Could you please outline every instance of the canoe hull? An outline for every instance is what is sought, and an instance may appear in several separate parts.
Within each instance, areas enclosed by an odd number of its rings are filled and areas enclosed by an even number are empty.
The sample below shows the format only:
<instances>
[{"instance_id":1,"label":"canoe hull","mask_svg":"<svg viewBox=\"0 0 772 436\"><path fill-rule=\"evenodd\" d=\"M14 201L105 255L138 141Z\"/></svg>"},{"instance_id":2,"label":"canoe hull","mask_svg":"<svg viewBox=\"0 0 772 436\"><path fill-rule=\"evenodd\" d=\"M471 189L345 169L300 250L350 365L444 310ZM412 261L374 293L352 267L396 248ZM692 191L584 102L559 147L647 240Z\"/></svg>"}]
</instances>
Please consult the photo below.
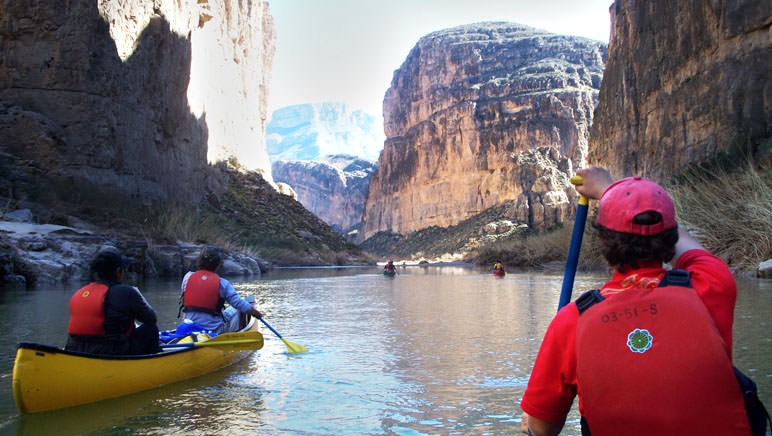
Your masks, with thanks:
<instances>
[{"instance_id":1,"label":"canoe hull","mask_svg":"<svg viewBox=\"0 0 772 436\"><path fill-rule=\"evenodd\" d=\"M494 270L493 273L494 276L500 277L504 277L506 273L502 270Z\"/></svg>"},{"instance_id":2,"label":"canoe hull","mask_svg":"<svg viewBox=\"0 0 772 436\"><path fill-rule=\"evenodd\" d=\"M247 357L262 346L262 335L252 350L236 346L212 346L175 349L152 355L140 356L94 356L66 351L60 348L37 344L23 343L18 345L12 380L13 396L20 413L35 413L84 404L134 393L206 374L233 364ZM253 318L243 331L250 331L253 338L257 330L256 323Z\"/></svg>"}]
</instances>

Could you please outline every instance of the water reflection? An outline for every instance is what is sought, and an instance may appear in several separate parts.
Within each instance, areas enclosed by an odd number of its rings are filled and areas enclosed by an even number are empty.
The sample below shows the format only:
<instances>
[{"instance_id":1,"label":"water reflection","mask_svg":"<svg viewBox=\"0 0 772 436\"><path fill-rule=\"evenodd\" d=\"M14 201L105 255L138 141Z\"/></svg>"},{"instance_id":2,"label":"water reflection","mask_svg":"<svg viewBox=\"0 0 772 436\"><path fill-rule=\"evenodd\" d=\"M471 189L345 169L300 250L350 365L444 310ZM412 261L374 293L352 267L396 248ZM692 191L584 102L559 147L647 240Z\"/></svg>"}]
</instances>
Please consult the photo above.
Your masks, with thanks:
<instances>
[{"instance_id":1,"label":"water reflection","mask_svg":"<svg viewBox=\"0 0 772 436\"><path fill-rule=\"evenodd\" d=\"M483 269L462 266L416 267L399 268L397 278L383 277L380 268L279 269L257 280L233 282L241 293L253 293L270 324L286 338L309 348L311 352L293 356L267 328L265 348L236 366L207 376L130 396L55 412L18 417L10 393L10 375L15 344L22 341L64 344L67 319L66 306L73 289L41 289L33 291L5 291L0 302L0 346L7 351L0 359L0 433L31 434L221 434L225 433L252 434L516 434L519 424L518 400L522 394L543 333L556 310L562 274L523 272L496 279ZM755 378L768 405L772 404L771 327L772 281L741 280L735 327L735 358L739 366ZM177 322L179 282L170 281L144 284L142 290L158 312L163 326ZM579 274L574 289L590 289L604 282L604 276ZM578 434L578 416L574 409L564 434Z\"/></svg>"}]
</instances>

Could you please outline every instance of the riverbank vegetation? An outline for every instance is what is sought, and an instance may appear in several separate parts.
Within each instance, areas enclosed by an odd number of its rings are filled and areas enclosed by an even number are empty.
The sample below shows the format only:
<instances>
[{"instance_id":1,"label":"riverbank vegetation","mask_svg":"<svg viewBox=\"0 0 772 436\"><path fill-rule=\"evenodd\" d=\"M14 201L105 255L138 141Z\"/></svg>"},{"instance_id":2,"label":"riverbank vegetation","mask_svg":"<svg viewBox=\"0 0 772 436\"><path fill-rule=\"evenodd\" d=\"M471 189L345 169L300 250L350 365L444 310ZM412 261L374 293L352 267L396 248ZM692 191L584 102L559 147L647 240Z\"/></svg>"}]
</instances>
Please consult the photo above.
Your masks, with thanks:
<instances>
[{"instance_id":1,"label":"riverbank vegetation","mask_svg":"<svg viewBox=\"0 0 772 436\"><path fill-rule=\"evenodd\" d=\"M772 258L772 161L768 158L763 163L755 163L745 155L727 155L719 155L714 161L689 167L665 185L674 198L678 219L705 247L726 261L733 270L740 272L756 271L760 262ZM538 235L526 234L484 246L469 257L481 264L492 264L495 259L501 259L506 265L536 267L552 262L564 261L569 247L573 226L569 224L553 231ZM593 200L581 250L579 267L583 269L605 268L605 263L600 254L595 231L590 224L596 204Z\"/></svg>"},{"instance_id":2,"label":"riverbank vegetation","mask_svg":"<svg viewBox=\"0 0 772 436\"><path fill-rule=\"evenodd\" d=\"M674 198L679 219L702 244L737 270L746 271L755 270L760 262L772 258L772 161L757 166L747 159L738 161L722 154L716 161L689 169L677 177L672 186L668 187Z\"/></svg>"}]
</instances>

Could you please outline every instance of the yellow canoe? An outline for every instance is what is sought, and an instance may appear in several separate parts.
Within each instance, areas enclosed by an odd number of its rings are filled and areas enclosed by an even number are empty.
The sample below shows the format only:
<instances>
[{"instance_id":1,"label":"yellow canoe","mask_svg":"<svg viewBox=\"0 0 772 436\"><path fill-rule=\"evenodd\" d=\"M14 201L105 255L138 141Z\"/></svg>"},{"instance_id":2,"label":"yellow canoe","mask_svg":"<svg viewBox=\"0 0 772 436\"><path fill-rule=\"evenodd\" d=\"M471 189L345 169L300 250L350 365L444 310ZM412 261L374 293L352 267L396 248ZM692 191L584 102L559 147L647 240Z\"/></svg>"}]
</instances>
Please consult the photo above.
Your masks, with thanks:
<instances>
[{"instance_id":1,"label":"yellow canoe","mask_svg":"<svg viewBox=\"0 0 772 436\"><path fill-rule=\"evenodd\" d=\"M15 402L20 413L35 413L79 405L130 394L206 374L233 364L247 357L263 346L263 335L257 331L256 318L251 318L247 326L239 332L221 334L205 341L182 345L152 355L130 356L99 356L67 351L57 347L31 343L22 343L18 345L12 378L12 388Z\"/></svg>"}]
</instances>

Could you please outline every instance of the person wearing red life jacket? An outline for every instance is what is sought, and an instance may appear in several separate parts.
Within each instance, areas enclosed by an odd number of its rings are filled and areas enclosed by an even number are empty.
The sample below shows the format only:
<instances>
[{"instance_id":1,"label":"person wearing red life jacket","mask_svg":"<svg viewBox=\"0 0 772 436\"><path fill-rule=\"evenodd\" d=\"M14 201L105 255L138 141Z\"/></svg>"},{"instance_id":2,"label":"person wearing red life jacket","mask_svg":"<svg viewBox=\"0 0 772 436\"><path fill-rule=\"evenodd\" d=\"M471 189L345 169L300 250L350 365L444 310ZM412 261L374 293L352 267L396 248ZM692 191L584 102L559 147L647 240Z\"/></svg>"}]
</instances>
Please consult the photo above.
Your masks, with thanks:
<instances>
[{"instance_id":1,"label":"person wearing red life jacket","mask_svg":"<svg viewBox=\"0 0 772 436\"><path fill-rule=\"evenodd\" d=\"M101 248L90 264L90 268L94 281L78 290L71 298L69 304L70 318L68 326L68 339L65 349L73 351L104 355L130 355L155 353L159 351L159 336L156 313L137 288L121 283L124 272L129 263L114 246L106 246ZM135 322L141 323L140 327L135 327Z\"/></svg>"},{"instance_id":2,"label":"person wearing red life jacket","mask_svg":"<svg viewBox=\"0 0 772 436\"><path fill-rule=\"evenodd\" d=\"M199 254L197 261L197 270L188 272L183 278L181 286L182 293L181 298L182 310L185 314L185 322L195 324L207 330L219 333L239 330L239 313L249 314L260 319L263 315L249 302L240 296L229 281L216 273L223 263L221 250L216 247L204 247ZM226 301L230 306L225 308Z\"/></svg>"},{"instance_id":3,"label":"person wearing red life jacket","mask_svg":"<svg viewBox=\"0 0 772 436\"><path fill-rule=\"evenodd\" d=\"M387 263L386 265L385 263L384 270L386 272L396 272L396 268L393 262L393 260L389 260Z\"/></svg>"},{"instance_id":4,"label":"person wearing red life jacket","mask_svg":"<svg viewBox=\"0 0 772 436\"><path fill-rule=\"evenodd\" d=\"M732 327L737 287L728 265L707 251L676 222L675 209L669 194L655 182L639 177L628 177L614 183L608 171L596 166L577 171L584 181L576 190L588 199L600 200L595 222L604 256L613 270L613 277L599 289L602 301L587 308L581 303L582 297L562 308L550 323L535 361L527 387L520 404L522 411L521 432L539 436L560 434L574 399L578 395L583 434L604 435L751 435L742 395L732 367ZM679 286L659 286L666 272L665 263L689 273L691 288Z\"/></svg>"}]
</instances>

